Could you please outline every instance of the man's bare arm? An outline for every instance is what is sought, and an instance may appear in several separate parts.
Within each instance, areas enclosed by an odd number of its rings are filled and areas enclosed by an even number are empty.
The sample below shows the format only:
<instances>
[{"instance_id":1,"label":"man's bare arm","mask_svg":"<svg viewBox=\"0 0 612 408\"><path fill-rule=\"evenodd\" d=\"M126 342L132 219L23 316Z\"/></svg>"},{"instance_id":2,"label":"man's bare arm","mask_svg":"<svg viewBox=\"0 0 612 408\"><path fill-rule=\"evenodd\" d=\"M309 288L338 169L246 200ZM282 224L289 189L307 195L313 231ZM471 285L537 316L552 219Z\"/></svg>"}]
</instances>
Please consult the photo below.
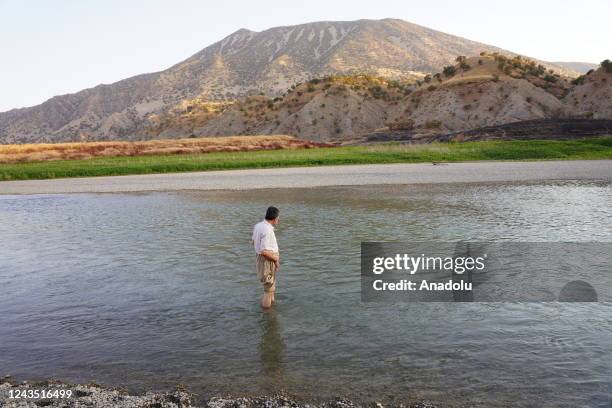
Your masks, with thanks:
<instances>
[{"instance_id":1,"label":"man's bare arm","mask_svg":"<svg viewBox=\"0 0 612 408\"><path fill-rule=\"evenodd\" d=\"M268 250L263 250L261 253L261 255L265 257L267 259L274 262L278 262L279 260L279 255L272 251Z\"/></svg>"}]
</instances>

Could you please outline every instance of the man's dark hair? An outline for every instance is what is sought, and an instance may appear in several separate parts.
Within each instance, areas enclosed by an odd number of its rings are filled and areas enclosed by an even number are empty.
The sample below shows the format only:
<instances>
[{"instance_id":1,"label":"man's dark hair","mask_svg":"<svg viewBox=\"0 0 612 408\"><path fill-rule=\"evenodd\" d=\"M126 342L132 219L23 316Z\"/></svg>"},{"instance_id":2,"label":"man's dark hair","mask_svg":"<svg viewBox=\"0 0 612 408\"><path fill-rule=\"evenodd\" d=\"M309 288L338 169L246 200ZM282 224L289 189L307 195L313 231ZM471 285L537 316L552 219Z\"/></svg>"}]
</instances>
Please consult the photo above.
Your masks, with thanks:
<instances>
[{"instance_id":1,"label":"man's dark hair","mask_svg":"<svg viewBox=\"0 0 612 408\"><path fill-rule=\"evenodd\" d=\"M269 206L266 212L265 219L268 220L272 220L276 219L279 215L280 212L279 209L273 206Z\"/></svg>"}]
</instances>

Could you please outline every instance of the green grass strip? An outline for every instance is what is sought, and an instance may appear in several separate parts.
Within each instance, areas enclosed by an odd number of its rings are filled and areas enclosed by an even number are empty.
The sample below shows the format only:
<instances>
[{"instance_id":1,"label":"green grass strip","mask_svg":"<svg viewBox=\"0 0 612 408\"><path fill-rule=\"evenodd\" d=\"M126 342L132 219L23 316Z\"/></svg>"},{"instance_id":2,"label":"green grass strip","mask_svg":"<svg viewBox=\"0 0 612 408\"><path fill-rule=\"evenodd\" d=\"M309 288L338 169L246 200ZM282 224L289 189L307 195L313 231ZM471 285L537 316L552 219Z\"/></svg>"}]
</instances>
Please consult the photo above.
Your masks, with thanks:
<instances>
[{"instance_id":1,"label":"green grass strip","mask_svg":"<svg viewBox=\"0 0 612 408\"><path fill-rule=\"evenodd\" d=\"M70 160L33 162L14 164L0 164L0 180L19 180L122 175L239 169L354 164L480 161L487 160L555 160L588 159L612 159L612 136L569 140L491 141L452 143L437 143L418 145L391 143L377 145L291 150L258 151L244 152L228 152L199 154L96 158L84 160Z\"/></svg>"}]
</instances>

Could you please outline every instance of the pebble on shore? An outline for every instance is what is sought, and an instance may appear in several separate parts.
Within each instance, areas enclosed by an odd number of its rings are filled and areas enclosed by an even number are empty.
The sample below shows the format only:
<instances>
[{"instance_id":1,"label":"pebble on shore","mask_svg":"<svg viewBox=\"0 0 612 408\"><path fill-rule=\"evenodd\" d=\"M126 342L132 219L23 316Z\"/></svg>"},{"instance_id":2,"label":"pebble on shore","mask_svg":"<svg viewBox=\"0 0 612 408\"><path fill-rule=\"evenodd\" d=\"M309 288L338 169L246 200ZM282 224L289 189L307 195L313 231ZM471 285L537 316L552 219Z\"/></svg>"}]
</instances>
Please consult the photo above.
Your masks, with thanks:
<instances>
[{"instance_id":1,"label":"pebble on shore","mask_svg":"<svg viewBox=\"0 0 612 408\"><path fill-rule=\"evenodd\" d=\"M188 392L180 389L170 392L148 392L143 395L130 395L124 390L112 388L108 388L93 384L70 384L51 380L40 382L23 382L19 383L12 381L10 377L0 378L0 407L13 408L34 408L43 407L62 408L105 408L109 407L118 408L356 408L360 407L377 408L386 408L381 403L375 402L366 405L358 404L346 399L340 398L324 402L309 403L297 402L292 398L281 395L254 397L215 397L206 401L201 405L194 405L194 396ZM73 394L70 399L10 399L10 390L24 390L28 389L37 390L72 390ZM435 406L423 403L409 405L399 404L398 408L435 408Z\"/></svg>"}]
</instances>

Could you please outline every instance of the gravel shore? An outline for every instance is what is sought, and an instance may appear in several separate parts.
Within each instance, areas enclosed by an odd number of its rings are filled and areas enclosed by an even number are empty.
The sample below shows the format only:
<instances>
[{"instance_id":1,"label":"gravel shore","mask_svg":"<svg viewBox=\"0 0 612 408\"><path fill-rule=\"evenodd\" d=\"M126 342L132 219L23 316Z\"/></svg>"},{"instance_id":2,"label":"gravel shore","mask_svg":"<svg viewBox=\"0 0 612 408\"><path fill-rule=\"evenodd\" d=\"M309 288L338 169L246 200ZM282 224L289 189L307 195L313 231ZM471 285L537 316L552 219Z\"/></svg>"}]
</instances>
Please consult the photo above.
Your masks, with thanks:
<instances>
[{"instance_id":1,"label":"gravel shore","mask_svg":"<svg viewBox=\"0 0 612 408\"><path fill-rule=\"evenodd\" d=\"M218 190L222 189L239 190L269 188L296 188L330 186L343 186L387 184L473 183L478 182L515 182L557 180L612 180L612 160L574 160L570 161L498 162L469 162L442 164L426 163L410 164L356 165L263 169L158 174L105 177L15 181L0 182L0 194L36 194L93 193L194 190Z\"/></svg>"},{"instance_id":2,"label":"gravel shore","mask_svg":"<svg viewBox=\"0 0 612 408\"><path fill-rule=\"evenodd\" d=\"M0 407L13 408L30 408L47 407L104 408L108 407L121 408L288 408L351 408L362 407L381 408L390 407L374 401L369 404L357 404L349 400L341 398L322 402L298 402L290 397L282 395L278 395L254 397L238 397L228 396L211 398L201 403L195 402L196 398L186 390L180 389L169 392L148 392L143 395L130 395L126 390L107 388L92 384L68 384L57 381L29 382L18 382L11 381L10 376L0 380ZM11 391L36 390L40 391L72 390L72 397L63 399L57 398L20 399L11 398ZM427 403L417 403L408 405L400 404L394 406L404 408L437 408Z\"/></svg>"}]
</instances>

